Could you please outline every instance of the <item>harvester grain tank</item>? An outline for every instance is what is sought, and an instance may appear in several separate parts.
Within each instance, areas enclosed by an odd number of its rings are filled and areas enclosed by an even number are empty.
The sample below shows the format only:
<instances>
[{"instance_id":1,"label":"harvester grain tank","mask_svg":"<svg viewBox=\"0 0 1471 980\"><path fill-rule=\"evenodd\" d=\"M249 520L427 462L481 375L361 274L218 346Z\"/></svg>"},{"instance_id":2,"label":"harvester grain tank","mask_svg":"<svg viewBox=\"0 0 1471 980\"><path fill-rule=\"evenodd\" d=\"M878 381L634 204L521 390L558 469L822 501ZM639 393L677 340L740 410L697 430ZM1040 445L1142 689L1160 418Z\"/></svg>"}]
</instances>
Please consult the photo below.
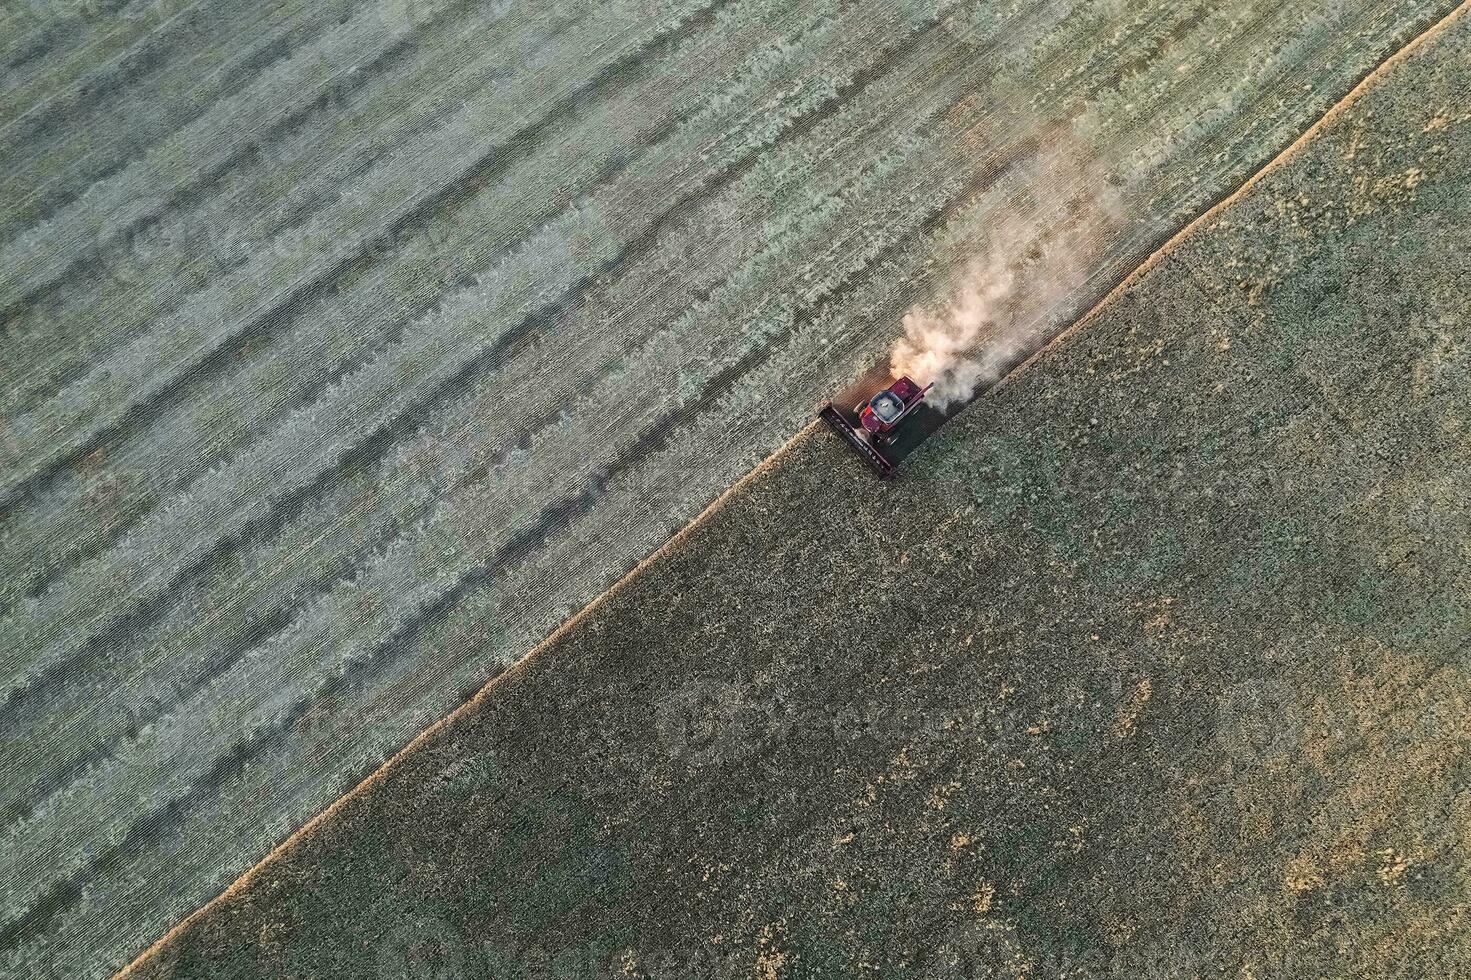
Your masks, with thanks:
<instances>
[{"instance_id":1,"label":"harvester grain tank","mask_svg":"<svg viewBox=\"0 0 1471 980\"><path fill-rule=\"evenodd\" d=\"M908 427L905 423L916 415L932 385L921 386L905 375L895 380L876 392L859 398L850 412L840 409L830 402L823 407L819 415L884 479L892 476L902 455L890 451L906 434Z\"/></svg>"}]
</instances>

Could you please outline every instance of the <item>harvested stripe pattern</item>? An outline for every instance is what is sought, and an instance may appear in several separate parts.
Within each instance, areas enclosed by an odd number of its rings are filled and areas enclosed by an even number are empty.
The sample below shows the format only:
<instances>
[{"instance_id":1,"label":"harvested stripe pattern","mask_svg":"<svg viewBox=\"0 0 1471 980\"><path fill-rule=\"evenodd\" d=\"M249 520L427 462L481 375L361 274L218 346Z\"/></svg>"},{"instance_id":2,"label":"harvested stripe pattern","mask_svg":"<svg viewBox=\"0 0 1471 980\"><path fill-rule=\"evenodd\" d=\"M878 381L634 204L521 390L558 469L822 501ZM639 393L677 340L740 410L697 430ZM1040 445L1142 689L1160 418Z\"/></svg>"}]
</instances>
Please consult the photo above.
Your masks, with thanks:
<instances>
[{"instance_id":1,"label":"harvested stripe pattern","mask_svg":"<svg viewBox=\"0 0 1471 980\"><path fill-rule=\"evenodd\" d=\"M1454 3L1064 2L677 0L524 3L436 0L120 1L7 9L0 31L0 689L6 733L0 771L0 966L7 975L89 977L112 971L596 595L805 424L825 394L886 353L904 308L943 286L947 268L1014 199L1013 174L1036 152L1040 122L1083 129L1131 192L1132 222L1099 260L1083 310L1174 230L1244 180L1380 62Z\"/></svg>"}]
</instances>

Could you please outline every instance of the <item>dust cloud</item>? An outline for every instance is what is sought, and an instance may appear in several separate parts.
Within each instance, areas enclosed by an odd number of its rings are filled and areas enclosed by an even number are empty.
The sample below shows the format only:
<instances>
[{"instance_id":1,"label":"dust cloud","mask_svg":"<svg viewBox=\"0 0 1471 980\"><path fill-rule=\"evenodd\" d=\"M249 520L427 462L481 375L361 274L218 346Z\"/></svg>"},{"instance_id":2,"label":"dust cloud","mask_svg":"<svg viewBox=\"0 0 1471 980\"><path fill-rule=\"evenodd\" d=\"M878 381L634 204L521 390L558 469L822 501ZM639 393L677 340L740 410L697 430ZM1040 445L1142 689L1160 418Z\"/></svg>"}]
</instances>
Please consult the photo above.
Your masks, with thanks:
<instances>
[{"instance_id":1,"label":"dust cloud","mask_svg":"<svg viewBox=\"0 0 1471 980\"><path fill-rule=\"evenodd\" d=\"M921 383L935 383L928 400L938 408L965 401L1047 340L1061 325L1059 318L1075 310L1078 294L1125 220L1121 194L1110 184L1106 168L1087 141L1071 130L1050 132L1035 155L1012 172L1011 188L991 225L978 237L979 250L960 263L946 298L938 304L913 307L903 318L904 335L893 348L890 367L895 376L907 375Z\"/></svg>"}]
</instances>

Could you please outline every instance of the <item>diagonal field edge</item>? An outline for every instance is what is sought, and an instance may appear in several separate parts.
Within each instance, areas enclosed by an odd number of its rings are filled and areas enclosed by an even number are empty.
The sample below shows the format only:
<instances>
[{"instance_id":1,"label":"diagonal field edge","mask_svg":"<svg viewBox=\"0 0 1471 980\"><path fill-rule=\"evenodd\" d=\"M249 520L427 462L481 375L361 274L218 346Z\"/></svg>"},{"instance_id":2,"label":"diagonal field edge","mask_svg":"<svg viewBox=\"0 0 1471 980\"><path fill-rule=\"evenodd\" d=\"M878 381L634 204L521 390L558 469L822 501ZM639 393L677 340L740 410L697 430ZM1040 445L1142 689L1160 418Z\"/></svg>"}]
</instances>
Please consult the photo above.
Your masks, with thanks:
<instances>
[{"instance_id":1,"label":"diagonal field edge","mask_svg":"<svg viewBox=\"0 0 1471 980\"><path fill-rule=\"evenodd\" d=\"M798 442L822 435L823 423L814 421L736 482L654 552L637 564L630 572L485 685L471 699L423 731L355 787L292 834L219 895L176 924L115 975L120 980L130 976L163 945L233 895L249 887L263 867L330 818L354 798L368 791L405 757L491 697L502 682L508 682L655 563L677 549L711 517L748 486L773 471ZM1065 343L1162 262L1202 225L1232 205L1311 141L1345 109L1356 102L1383 77L1471 9L1471 0L1466 1L1384 60L1290 144L1235 189L1227 193L1185 225L1129 273L1097 303L987 389L987 393L1006 384L1048 352Z\"/></svg>"}]
</instances>

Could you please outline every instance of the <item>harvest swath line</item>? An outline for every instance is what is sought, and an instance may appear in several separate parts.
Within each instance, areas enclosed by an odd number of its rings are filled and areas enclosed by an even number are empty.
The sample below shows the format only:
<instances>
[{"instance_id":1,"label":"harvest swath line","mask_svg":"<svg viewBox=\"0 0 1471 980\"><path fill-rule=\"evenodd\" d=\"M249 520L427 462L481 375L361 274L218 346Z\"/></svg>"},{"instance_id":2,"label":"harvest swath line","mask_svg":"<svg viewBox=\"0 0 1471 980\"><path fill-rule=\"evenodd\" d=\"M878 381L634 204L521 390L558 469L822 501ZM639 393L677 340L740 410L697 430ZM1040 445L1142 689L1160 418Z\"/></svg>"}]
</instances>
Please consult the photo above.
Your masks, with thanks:
<instances>
[{"instance_id":1,"label":"harvest swath line","mask_svg":"<svg viewBox=\"0 0 1471 980\"><path fill-rule=\"evenodd\" d=\"M77 566L97 557L133 529L152 512L162 498L187 484L196 474L197 470L177 473L170 482L149 493L124 521L109 528L108 533L72 556L68 563L52 566L16 599L0 607L0 615L7 613L19 602L37 595ZM315 402L319 395L345 379L370 359L372 355L343 359L319 378L314 387L299 394L280 409L283 416ZM410 324L443 305L446 296L442 294L413 305L382 338L378 350L386 350L399 342ZM488 259L483 268L488 268L504 258L568 210L564 208ZM600 170L594 180L612 179L629 168L629 161L614 161ZM215 465L223 465L270 435L266 433L248 443L238 447L223 460L217 460ZM117 435L106 440L102 448L115 449L126 441L125 435ZM380 452L369 456L369 463L383 458ZM462 287L473 274L467 273L460 280ZM364 260L370 263L379 256L376 252ZM221 366L229 360L227 355L218 359ZM670 131L678 125L677 121L665 128ZM433 404L443 400L430 395ZM349 467L344 473L355 472L357 467Z\"/></svg>"},{"instance_id":2,"label":"harvest swath line","mask_svg":"<svg viewBox=\"0 0 1471 980\"><path fill-rule=\"evenodd\" d=\"M431 61L404 59L360 86L343 85L341 75L331 83L330 98L317 99L287 132L270 131L270 140L256 139L244 145L243 165L220 175L205 188L197 187L172 204L186 210L144 215L132 233L145 236L159 226L166 240L170 227L213 227L235 210L256 215L265 206L265 224L257 231L246 225L242 239L255 247L271 248L265 242L291 233L333 202L335 181L352 185L383 155L390 155L441 123L440 115L427 110L436 97L433 90L404 106L394 103L394 93L407 86L417 91L428 88L423 78L435 70ZM191 275L194 285L179 291L148 289L149 318L95 331L81 343L59 337L26 353L46 373L43 383L33 386L3 412L29 412L88 371L96 359L110 357L154 320L174 315L182 303L205 287L205 276ZM376 123L345 144L324 160L318 161L308 176L315 189L293 208L274 190L267 176L272 164L267 146L286 146L312 140L307 128L318 123L328 124L341 110L370 115L374 102L387 99L391 108L374 115ZM474 48L476 59L473 75L464 64L454 77L456 88L468 94L510 80L516 73L498 66L533 61L565 33L565 23L525 51L513 48L498 60L494 49ZM249 248L233 249L224 257L212 253L204 263L180 248L170 248L150 272L164 282L194 270L206 270L209 276L227 275L251 258ZM24 309L27 319L108 323L112 318L88 304L76 311L59 304L51 310ZM114 274L112 263L128 264L130 241L120 239L99 253L103 276ZM226 195L208 196L215 184L254 168L257 174L245 188L233 187ZM76 285L66 278L55 280L32 299L38 304ZM444 45L456 51L471 44L463 30ZM360 99L362 104L345 108L337 103ZM421 36L416 43L431 43Z\"/></svg>"},{"instance_id":3,"label":"harvest swath line","mask_svg":"<svg viewBox=\"0 0 1471 980\"><path fill-rule=\"evenodd\" d=\"M263 144L286 137L306 118L326 109L350 91L373 84L375 75L403 62L420 48L421 38L407 34L353 74L336 76L313 101L298 106L272 123L251 141L243 142L223 158L203 170L191 172L188 178L158 197L154 211L139 215L104 236L90 249L42 277L0 313L2 323L52 296L85 266L95 263L104 249L128 237L145 233L165 220L163 214L169 210L191 208L217 190L242 162L260 153ZM117 162L32 224L42 224L55 219L58 212L79 200L92 186L109 179L145 155L146 149ZM399 147L434 126L430 124L394 131L396 137L385 149L385 153ZM227 92L183 122L170 135L174 135L236 93ZM68 377L50 386L49 390L28 402L26 408L44 401L76 377ZM486 85L513 75L515 69L505 66L486 78ZM277 232L285 232L309 219L316 211L304 211ZM555 41L570 23L544 38L547 42ZM77 377L86 373L86 364L74 368ZM181 305L192 293L180 297L173 306ZM271 62L260 65L263 71ZM237 264L247 261L243 255Z\"/></svg>"},{"instance_id":4,"label":"harvest swath line","mask_svg":"<svg viewBox=\"0 0 1471 980\"><path fill-rule=\"evenodd\" d=\"M556 100L549 114L514 133L449 184L442 185L319 274L293 286L268 309L250 318L243 327L229 331L202 360L197 361L99 427L79 444L51 456L42 467L0 492L0 510L8 510L18 499L52 486L62 472L114 439L123 439L137 423L177 402L185 386L201 376L212 375L245 344L273 330L304 305L328 291L337 277L363 259L378 255L405 230L422 222L428 214L464 200L517 160L535 151L534 142L559 122L582 108L596 89L636 67L667 41L675 42L692 34L698 25L708 23L717 9L736 0L718 0L676 30L650 41L598 73L593 83Z\"/></svg>"},{"instance_id":5,"label":"harvest swath line","mask_svg":"<svg viewBox=\"0 0 1471 980\"><path fill-rule=\"evenodd\" d=\"M422 47L438 39L426 33L452 25L452 16L468 7L471 0L455 0L450 4L438 7L415 32L403 35L354 71L332 75L311 101L293 104L286 113L271 120L261 132L238 144L228 155L199 170L190 170L183 181L169 186L164 193L151 200L153 208L100 239L93 251L147 228L169 209L188 207L219 184L242 161L268 142L289 132L304 119L356 91L381 83L383 73L405 64ZM153 143L176 137L203 117L221 110L223 103L252 102L250 87L271 64L311 52L324 31L339 24L316 27L310 36L291 45L287 38L278 39L270 49L282 52L280 57L258 64L269 52L260 52L246 64L235 67L234 73L242 75L234 88L222 82L220 91L190 115L176 121L170 131L158 135ZM58 213L85 195L87 191L148 156L151 144L118 159L46 213L30 221L20 234L58 217ZM527 62L533 62L538 52L576 23L581 17L561 22L551 32L537 35L536 45L529 51L518 51L488 77L485 85L515 74ZM93 257L89 254L73 258L71 265L48 275L66 275ZM11 310L38 296L42 288L55 288L48 280L10 306ZM394 130L394 146L403 144L415 134ZM365 142L367 134L345 150Z\"/></svg>"},{"instance_id":6,"label":"harvest swath line","mask_svg":"<svg viewBox=\"0 0 1471 980\"><path fill-rule=\"evenodd\" d=\"M330 104L332 99L378 81L381 72L396 66L425 39L419 34L407 33L377 53L367 64L368 71L339 72L307 103L295 103L283 115L273 118L264 129L267 134L278 136L306 117ZM170 186L165 194L149 201L149 209L139 217L144 221L155 217L166 207L192 205L205 191L215 186L257 147L265 144L260 138L241 139L241 134L231 130L230 137L238 144L222 159L190 173L182 183ZM267 101L271 93L247 89L223 94L207 107L217 114L229 106L244 112ZM502 77L517 77L517 69L533 63L538 46L528 52L513 50L502 55L512 67L502 69ZM146 226L136 221L104 237L101 244L113 242ZM182 137L189 126L212 113L203 112L177 128L160 141ZM291 52L291 59L320 55L317 46L302 44ZM146 151L125 161L125 167L147 159ZM36 221L17 236L17 240L46 222ZM263 88L270 89L272 78L260 79ZM348 43L335 35L330 41L335 45ZM469 0L453 0L455 7L466 4ZM442 26L436 16L428 24ZM62 274L53 266L49 275ZM85 252L73 262L90 257ZM433 99L430 92L420 102ZM664 35L655 35L651 40L656 41ZM99 178L91 186L103 183ZM207 187L199 189L201 180ZM56 220L54 213L47 220Z\"/></svg>"},{"instance_id":7,"label":"harvest swath line","mask_svg":"<svg viewBox=\"0 0 1471 980\"><path fill-rule=\"evenodd\" d=\"M12 118L0 125L0 137L7 135L18 126L34 119L35 115L51 107L55 102L79 98L89 80L125 64L130 57L138 57L137 52L148 44L151 34L157 32L151 32L126 42L124 50L107 61L91 74L67 81L60 90L44 97L34 104L23 108L19 107ZM49 21L35 33L36 45L48 45L59 37L72 40L78 37L77 22L85 23L86 17L74 17L70 23ZM7 63L6 69L11 70L32 63L42 54L56 54L55 50L48 47L35 53L23 49L22 56ZM105 44L110 38L99 38L96 33L75 47L59 52L60 61L77 54L90 43ZM194 1L158 27L162 29L201 6L200 0ZM114 17L107 22L113 24L126 24L126 19ZM24 82L35 83L39 80L33 75Z\"/></svg>"},{"instance_id":8,"label":"harvest swath line","mask_svg":"<svg viewBox=\"0 0 1471 980\"><path fill-rule=\"evenodd\" d=\"M50 43L54 38L54 32L50 34L42 33L37 35L29 48L21 48L18 54L5 64L4 69L8 72L28 64L45 54L49 49Z\"/></svg>"},{"instance_id":9,"label":"harvest swath line","mask_svg":"<svg viewBox=\"0 0 1471 980\"><path fill-rule=\"evenodd\" d=\"M139 41L139 47L147 48L111 74L104 68L80 79L81 87L66 112L48 111L19 120L19 134L4 133L8 142L24 143L66 133L75 123L67 114L99 108L110 95L120 101L126 86L136 83L159 67L170 67L169 58L182 43L197 45L199 24L176 22L173 26L180 32L191 32L180 38L171 31L152 31ZM221 81L224 92L203 103L159 138L173 135L230 96L231 83L242 87L271 64L293 51L312 44L336 22L307 20L298 26L305 35L292 44L289 27L283 28L283 36L265 39L239 62L229 67ZM252 10L245 3L235 7L214 4L196 5L189 14L209 13L216 14L230 9L255 15L281 9L287 5L279 2L267 11ZM115 161L93 183L115 172L143 154L134 152ZM86 192L84 188L67 199L67 203ZM231 25L223 25L210 25L217 30L227 30ZM354 10L366 9L366 3L358 3ZM196 47L190 53L193 58L200 54ZM46 213L38 221L52 216Z\"/></svg>"},{"instance_id":10,"label":"harvest swath line","mask_svg":"<svg viewBox=\"0 0 1471 980\"><path fill-rule=\"evenodd\" d=\"M131 42L123 52L94 70L70 82L63 88L23 111L0 129L0 138L9 138L14 130L20 129L23 138L32 135L36 126L51 128L71 110L94 108L102 103L103 96L114 92L111 83L115 74L125 81L135 80L145 72L136 68L132 62L141 61L150 69L160 60L153 48L160 43L169 41L172 32L195 26L184 21L204 10L213 13L216 6L223 10L243 9L255 13L248 4L228 5L207 4L194 0L187 7L171 16L168 21ZM70 101L65 110L56 109L54 103ZM356 9L362 9L373 0L361 0ZM61 28L61 36L70 36L70 31ZM280 9L287 4L278 2L272 9Z\"/></svg>"},{"instance_id":11,"label":"harvest swath line","mask_svg":"<svg viewBox=\"0 0 1471 980\"><path fill-rule=\"evenodd\" d=\"M1094 87L1091 94L1095 96L1104 92L1119 92L1124 82L1140 74L1161 57L1174 45L1187 38L1217 9L1212 4L1200 4L1193 15L1182 20L1165 34L1153 40L1142 54L1124 65L1117 66L1116 70ZM1263 13L1264 18L1271 15Z\"/></svg>"},{"instance_id":12,"label":"harvest swath line","mask_svg":"<svg viewBox=\"0 0 1471 980\"><path fill-rule=\"evenodd\" d=\"M515 63L525 59L525 52L516 52L512 50L506 60ZM426 103L431 102L432 96L417 101L409 108L410 112L418 112L418 107ZM240 106L240 111L254 114L256 111L249 103L244 106ZM238 134L230 134L228 140L228 144L233 144L238 142ZM251 93L247 93L240 97L243 99ZM262 246L269 250L273 246ZM260 93L256 93L258 97Z\"/></svg>"}]
</instances>

